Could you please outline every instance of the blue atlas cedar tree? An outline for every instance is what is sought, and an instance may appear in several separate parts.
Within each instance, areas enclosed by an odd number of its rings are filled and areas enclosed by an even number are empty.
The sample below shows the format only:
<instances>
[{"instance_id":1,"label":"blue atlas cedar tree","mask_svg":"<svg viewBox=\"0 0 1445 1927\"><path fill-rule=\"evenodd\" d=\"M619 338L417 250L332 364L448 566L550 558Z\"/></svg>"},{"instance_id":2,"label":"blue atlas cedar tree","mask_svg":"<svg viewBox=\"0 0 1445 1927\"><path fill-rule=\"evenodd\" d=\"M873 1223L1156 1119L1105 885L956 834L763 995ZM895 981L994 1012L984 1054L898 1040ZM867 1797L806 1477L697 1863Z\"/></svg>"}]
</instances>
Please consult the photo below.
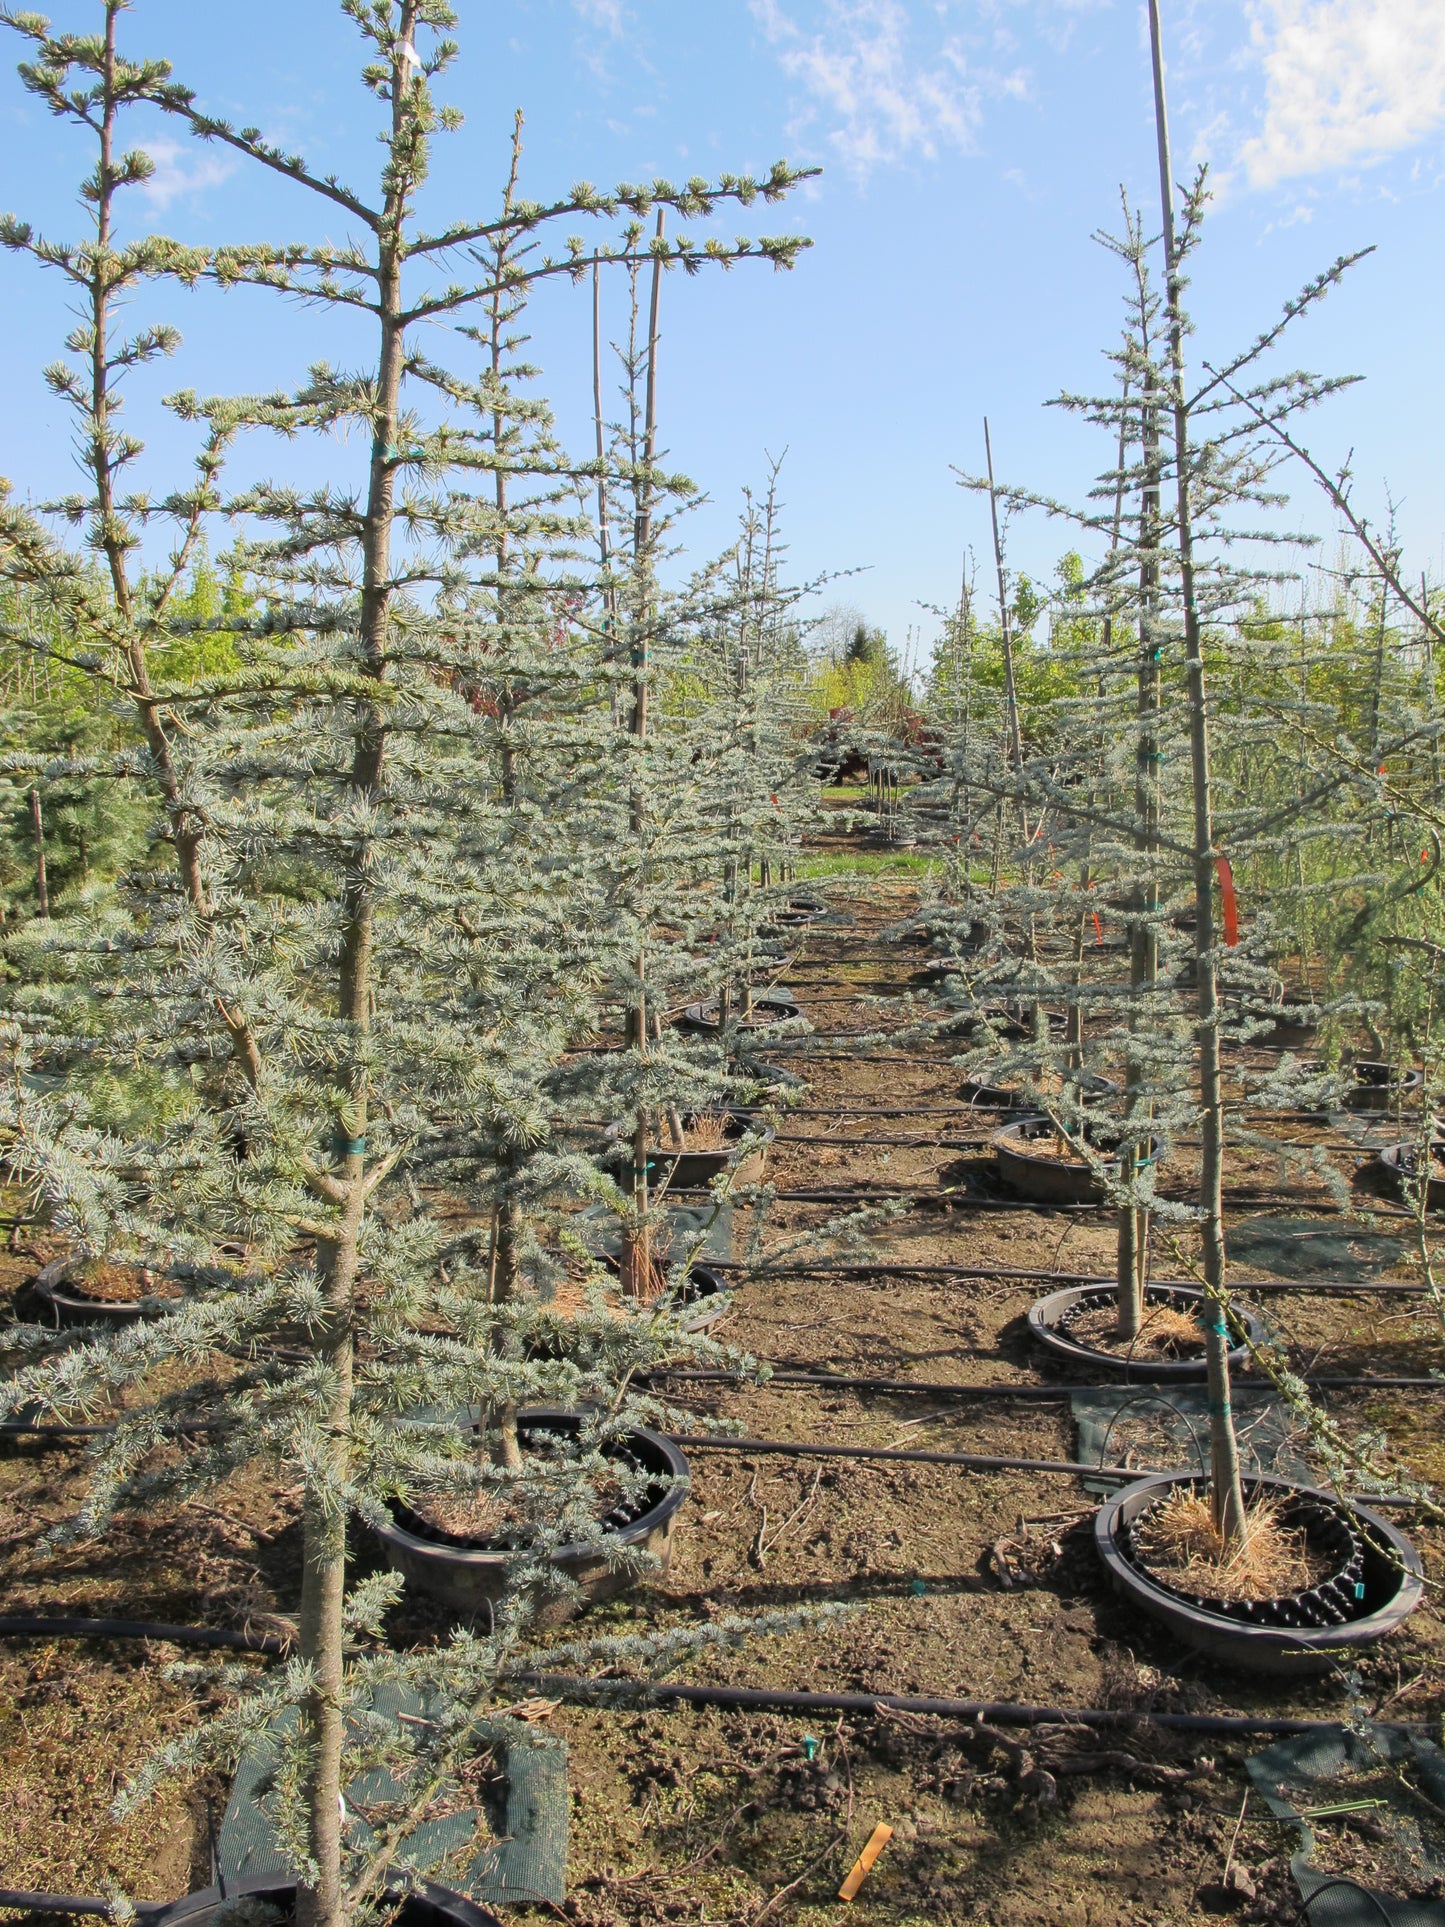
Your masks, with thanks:
<instances>
[{"instance_id":1,"label":"blue atlas cedar tree","mask_svg":"<svg viewBox=\"0 0 1445 1927\"><path fill-rule=\"evenodd\" d=\"M607 689L618 673L615 640L598 616L614 585L584 563L583 498L610 465L568 462L511 354L524 291L546 279L763 261L791 266L801 239L639 245L640 225L663 206L687 220L788 193L795 171L522 199L516 161L497 212L428 229L420 211L434 140L460 123L434 92L456 50L440 0L342 4L366 48L362 81L384 116L384 161L372 196L203 111L161 61L131 61L117 45L121 0L104 0L100 35L56 35L34 14L0 15L31 43L25 84L97 141L92 238L61 248L12 217L0 237L82 291L88 315L50 379L79 418L84 492L60 508L80 536L72 548L8 503L0 544L6 579L29 598L6 640L68 663L129 705L133 739L114 764L158 809L150 861L44 935L57 991L7 1011L6 1153L79 1254L150 1260L184 1283L184 1296L115 1337L24 1330L3 1407L86 1411L129 1389L72 1532L98 1533L118 1508L172 1506L259 1458L299 1484L305 1554L294 1660L247 1691L218 1724L171 1746L135 1788L269 1737L281 1838L300 1876L299 1921L329 1927L372 1903L402 1844L397 1825L368 1840L345 1822L339 1794L358 1766L390 1758L423 1790L490 1738L507 1681L536 1662L535 1609L565 1585L549 1555L600 1533L598 1496L639 1483L606 1445L659 1406L633 1389L638 1372L691 1348L670 1296L626 1316L603 1308L597 1266L559 1246L558 1202L610 1191L565 1134L587 1086L566 1045L601 1024L620 969L613 900L634 881L611 848L618 755ZM123 479L143 450L118 423L118 375L177 348L168 328L114 337L119 299L159 278L275 293L372 329L372 365L353 373L322 360L293 392L170 402L200 436L195 481L155 502ZM488 1638L465 1633L427 1659L356 1648L399 1595L391 1574L345 1588L349 1525L428 1495L495 1504L514 1546L510 1589ZM144 102L281 178L352 231L347 241L191 249L118 238L116 202L152 165L118 144L125 112ZM223 459L242 437L334 437L350 426L367 449L364 476L223 488ZM222 518L237 532L225 565L245 585L246 609L199 618L182 593L208 523ZM97 1063L145 1084L143 1122L124 1133L95 1120L71 1071ZM522 1450L514 1415L537 1402L589 1413L572 1447ZM447 1714L428 1728L381 1719L376 1694L386 1684L443 1692ZM660 1664L721 1631L569 1649ZM474 370L445 369L421 345L431 322L460 324ZM633 634L654 620L645 530L627 569ZM136 558L161 516L180 531L167 569L141 577ZM545 1288L570 1267L588 1298L576 1317L548 1307ZM226 652L176 673L176 645L225 631ZM614 237L595 247L546 237L574 219L611 224ZM718 1071L669 1058L669 1101ZM652 445L620 477L652 503ZM459 1185L480 1240L437 1207ZM647 662L631 666L633 703L647 703ZM635 1065L630 1100L659 1099Z\"/></svg>"}]
</instances>

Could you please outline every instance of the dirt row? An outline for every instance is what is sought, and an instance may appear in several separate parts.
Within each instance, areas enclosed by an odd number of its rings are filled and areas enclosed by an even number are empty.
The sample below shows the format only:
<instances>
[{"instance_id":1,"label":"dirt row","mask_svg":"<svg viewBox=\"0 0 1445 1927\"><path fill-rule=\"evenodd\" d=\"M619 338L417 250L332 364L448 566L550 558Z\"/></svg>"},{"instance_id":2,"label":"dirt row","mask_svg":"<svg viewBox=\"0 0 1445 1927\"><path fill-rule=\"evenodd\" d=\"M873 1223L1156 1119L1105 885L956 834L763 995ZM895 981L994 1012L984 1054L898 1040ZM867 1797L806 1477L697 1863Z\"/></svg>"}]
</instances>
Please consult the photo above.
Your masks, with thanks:
<instances>
[{"instance_id":1,"label":"dirt row","mask_svg":"<svg viewBox=\"0 0 1445 1927\"><path fill-rule=\"evenodd\" d=\"M550 1722L570 1743L573 1816L567 1918L599 1927L670 1920L904 1923L977 1920L1054 1927L1179 1922L1229 1909L1238 1919L1294 1919L1285 1831L1244 1801L1243 1750L1132 1726L1104 1737L1067 1729L1036 1735L897 1716L846 1720L674 1709L627 1713L558 1708ZM780 1607L806 1615L794 1631L692 1665L690 1677L731 1683L1025 1701L1049 1706L1338 1714L1352 1702L1338 1682L1277 1687L1222 1677L1124 1610L1103 1585L1088 1534L1092 1500L1072 1478L915 1465L823 1462L698 1452L668 1575L586 1618L598 1630L656 1627ZM166 1646L10 1640L0 1647L0 1796L8 1806L1 1885L165 1898L205 1878L206 1806L223 1788L171 1796L122 1829L106 1818L112 1792L157 1743L203 1711L193 1692L165 1680ZM39 1540L68 1511L84 1476L79 1456L23 1444L0 1455L0 1608L267 1626L292 1608L299 1578L294 1496L252 1477L161 1525L128 1524L104 1544L38 1557ZM1043 1382L1022 1322L1039 1286L1006 1277L966 1278L768 1276L743 1285L720 1336L772 1365L947 1384ZM936 1189L960 1154L937 1141L978 1130L955 1106L958 1074L945 1047L893 1059L843 1056L808 1062L809 1095L780 1133L827 1140L775 1145L768 1175L780 1190L867 1184ZM686 1405L736 1420L750 1436L1070 1459L1076 1450L1066 1402L974 1401L825 1387L708 1385L677 1388ZM942 1208L934 1201L875 1232L879 1260L975 1270L1108 1272L1114 1231L1102 1214ZM1285 1296L1268 1300L1269 1317L1304 1365L1319 1372L1426 1373L1445 1366L1439 1321L1423 1301ZM880 934L910 903L908 890L872 884L864 897L832 892L853 922L816 929L791 980L806 1014L848 1014L825 1000L904 980L899 950ZM1425 1717L1445 1706L1442 1630L1432 1595L1402 1634L1359 1665L1353 1703ZM1387 1426L1405 1465L1427 1477L1442 1473L1438 1393L1335 1394L1330 1409L1349 1426ZM774 1256L826 1250L833 1206L777 1202L767 1213L763 1243ZM893 1827L893 1840L850 1909L835 1900L839 1879L877 1821ZM397 1640L438 1638L445 1623L415 1601L392 1624ZM1368 1246L1373 1277L1403 1276L1404 1248ZM1427 1528L1416 1535L1432 1578L1445 1568L1445 1541ZM2 1260L12 1294L35 1270L33 1250ZM908 1106L940 1106L937 1118L846 1117ZM1340 1234L1367 1240L1392 1234L1387 1223ZM1231 1214L1244 1243L1260 1212ZM924 1140L892 1147L857 1141L893 1135ZM1157 1271L1190 1252L1156 1250ZM517 1910L518 1927L551 1917Z\"/></svg>"}]
</instances>

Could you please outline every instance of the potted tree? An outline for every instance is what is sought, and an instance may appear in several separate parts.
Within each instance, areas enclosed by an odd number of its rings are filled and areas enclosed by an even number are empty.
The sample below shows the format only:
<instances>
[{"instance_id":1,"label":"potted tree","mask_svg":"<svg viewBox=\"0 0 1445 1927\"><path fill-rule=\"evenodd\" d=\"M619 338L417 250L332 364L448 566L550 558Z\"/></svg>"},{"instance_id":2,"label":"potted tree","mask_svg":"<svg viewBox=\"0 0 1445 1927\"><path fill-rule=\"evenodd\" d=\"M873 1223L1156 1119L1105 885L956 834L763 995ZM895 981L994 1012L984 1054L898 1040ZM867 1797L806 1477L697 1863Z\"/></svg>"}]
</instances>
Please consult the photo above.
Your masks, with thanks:
<instances>
[{"instance_id":1,"label":"potted tree","mask_svg":"<svg viewBox=\"0 0 1445 1927\"><path fill-rule=\"evenodd\" d=\"M304 1553L295 1668L276 1673L219 1734L173 1747L157 1767L186 1766L264 1731L274 1737L301 1924L341 1922L385 1882L400 1840L363 1853L340 1803L354 1760L378 1744L377 1722L347 1723L383 1677L439 1677L469 1717L449 1726L433 1762L473 1746L537 1603L568 1585L552 1554L605 1536L607 1513L649 1481L606 1449L657 1408L626 1389L631 1374L686 1343L659 1318L630 1322L614 1351L602 1343L547 1360L490 1339L523 1314L451 1290L442 1258L449 1233L426 1208L398 1209L397 1188L411 1161L456 1133L490 1127L496 1078L526 1071L481 1024L470 969L496 905L519 881L488 869L490 776L472 766L487 738L463 686L475 660L448 607L491 504L458 487L470 448L453 406L468 390L411 349L417 330L494 292L486 262L459 288L437 264L496 232L666 202L702 214L718 199L782 195L794 176L603 197L583 188L541 212L529 203L427 232L417 220L434 137L456 123L432 91L454 52L442 0L345 9L366 43L365 84L385 114L384 169L371 199L203 111L160 62L130 62L116 47L119 0L105 0L103 37L54 36L32 15L12 19L35 50L26 78L54 103L84 94L78 118L101 128L101 186L143 178L141 163L115 157L116 119L142 99L345 214L363 240L351 245L246 246L188 258L184 272L370 317L376 360L363 378L320 368L292 394L176 405L207 437L197 514L218 504L240 522L233 563L254 597L226 663L164 682L141 679L125 595L47 549L34 588L82 611L107 675L129 679L162 735L147 742L146 779L159 785L185 888L156 866L134 876L101 941L73 932L77 1000L104 995L114 1021L93 1051L170 1068L199 1061L216 1072L191 1103L122 1140L93 1126L80 1102L26 1083L64 1036L66 1007L9 1011L5 1145L14 1170L77 1224L121 1231L143 1249L205 1259L239 1236L249 1260L117 1341L99 1337L21 1370L0 1392L3 1409L72 1412L128 1384L136 1395L98 1455L95 1491L76 1530L98 1532L116 1506L174 1504L254 1458L285 1465L299 1484ZM392 1502L438 1491L492 1498L533 1529L516 1549L500 1640L460 1642L445 1659L348 1661L356 1631L378 1631L398 1588L385 1574L346 1593L347 1540L357 1518L385 1529ZM213 453L240 432L331 435L342 425L362 428L364 473L310 494L266 483L219 503ZM588 1414L508 1461L489 1450L500 1416L537 1403ZM123 548L103 463L81 516ZM452 1422L418 1423L422 1401L480 1412L481 1449ZM430 1744L391 1722L384 1741L400 1758L426 1759ZM566 250L525 269L532 277L575 270ZM94 244L103 267L126 258L107 231ZM155 1375L185 1360L206 1362L167 1387ZM200 1435L204 1449L167 1456L160 1446ZM31 541L30 525L10 524L11 554ZM792 242L759 250L785 264Z\"/></svg>"}]
</instances>

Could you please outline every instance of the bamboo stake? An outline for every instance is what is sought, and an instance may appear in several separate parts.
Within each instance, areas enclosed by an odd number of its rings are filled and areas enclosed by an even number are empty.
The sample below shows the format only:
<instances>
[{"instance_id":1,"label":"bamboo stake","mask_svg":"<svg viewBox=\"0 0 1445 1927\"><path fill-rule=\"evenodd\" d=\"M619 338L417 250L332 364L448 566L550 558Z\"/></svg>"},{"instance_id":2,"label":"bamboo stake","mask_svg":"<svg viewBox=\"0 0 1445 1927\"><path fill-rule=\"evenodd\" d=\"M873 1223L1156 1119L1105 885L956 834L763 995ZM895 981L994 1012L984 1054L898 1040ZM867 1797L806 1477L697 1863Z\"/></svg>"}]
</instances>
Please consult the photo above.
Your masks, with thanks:
<instances>
[{"instance_id":1,"label":"bamboo stake","mask_svg":"<svg viewBox=\"0 0 1445 1927\"><path fill-rule=\"evenodd\" d=\"M29 797L36 852L36 873L39 917L48 920L50 915L48 893L43 820L41 799L39 789L32 786Z\"/></svg>"},{"instance_id":2,"label":"bamboo stake","mask_svg":"<svg viewBox=\"0 0 1445 1927\"><path fill-rule=\"evenodd\" d=\"M1178 544L1185 629L1194 825L1194 869L1198 995L1197 1051L1201 1096L1202 1164L1200 1194L1203 1276L1210 1318L1205 1332L1211 1450L1211 1500L1216 1528L1229 1546L1245 1542L1248 1534L1237 1439L1232 1418L1226 1315L1226 1256L1223 1229L1223 1104L1212 891L1216 858L1213 833L1209 719L1194 561L1189 404L1185 392L1180 257L1176 233L1159 0L1148 0L1167 290L1166 301L1172 396Z\"/></svg>"}]
</instances>

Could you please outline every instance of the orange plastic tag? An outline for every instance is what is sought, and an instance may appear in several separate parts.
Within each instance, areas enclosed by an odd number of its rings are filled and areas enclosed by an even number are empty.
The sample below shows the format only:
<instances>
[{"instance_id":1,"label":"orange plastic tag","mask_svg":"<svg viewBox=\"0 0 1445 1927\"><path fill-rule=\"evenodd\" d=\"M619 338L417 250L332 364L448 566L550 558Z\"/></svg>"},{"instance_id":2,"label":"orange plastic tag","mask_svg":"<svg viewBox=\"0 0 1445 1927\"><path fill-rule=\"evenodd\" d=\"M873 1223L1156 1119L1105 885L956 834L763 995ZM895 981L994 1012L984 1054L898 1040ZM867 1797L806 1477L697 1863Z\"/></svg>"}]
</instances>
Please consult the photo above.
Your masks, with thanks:
<instances>
[{"instance_id":1,"label":"orange plastic tag","mask_svg":"<svg viewBox=\"0 0 1445 1927\"><path fill-rule=\"evenodd\" d=\"M1222 905L1225 943L1227 947L1237 947L1239 940L1238 906L1231 864L1225 856L1219 856L1217 860Z\"/></svg>"},{"instance_id":2,"label":"orange plastic tag","mask_svg":"<svg viewBox=\"0 0 1445 1927\"><path fill-rule=\"evenodd\" d=\"M850 1901L855 1897L868 1873L893 1835L893 1829L887 1825L879 1823L838 1891L839 1900Z\"/></svg>"}]
</instances>

